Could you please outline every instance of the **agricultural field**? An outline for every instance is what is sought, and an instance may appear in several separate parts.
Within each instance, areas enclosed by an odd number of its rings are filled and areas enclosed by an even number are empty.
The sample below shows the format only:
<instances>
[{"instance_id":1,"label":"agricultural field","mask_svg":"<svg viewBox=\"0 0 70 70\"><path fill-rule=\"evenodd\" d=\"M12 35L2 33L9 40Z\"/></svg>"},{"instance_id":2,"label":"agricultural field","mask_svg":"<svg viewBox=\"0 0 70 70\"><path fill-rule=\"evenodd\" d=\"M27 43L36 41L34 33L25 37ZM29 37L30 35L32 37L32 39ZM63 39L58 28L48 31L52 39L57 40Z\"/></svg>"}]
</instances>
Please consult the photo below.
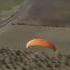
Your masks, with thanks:
<instances>
[{"instance_id":1,"label":"agricultural field","mask_svg":"<svg viewBox=\"0 0 70 70\"><path fill-rule=\"evenodd\" d=\"M6 0L0 0L0 70L60 70L70 70L70 7L69 9L70 1L68 0L53 0L53 2L50 0L25 0L25 3L24 0L10 0L4 1ZM45 41L50 41L56 44L56 47L58 47L60 51L60 54L57 54L56 56L58 59L59 60L55 60L55 58L53 58L55 55L55 53L52 49L40 47L28 48L27 50L26 45L29 40L35 39L37 38L41 38L47 40ZM48 11L44 9L46 9L46 2L47 4ZM48 20L45 19L49 18L48 19Z\"/></svg>"}]
</instances>

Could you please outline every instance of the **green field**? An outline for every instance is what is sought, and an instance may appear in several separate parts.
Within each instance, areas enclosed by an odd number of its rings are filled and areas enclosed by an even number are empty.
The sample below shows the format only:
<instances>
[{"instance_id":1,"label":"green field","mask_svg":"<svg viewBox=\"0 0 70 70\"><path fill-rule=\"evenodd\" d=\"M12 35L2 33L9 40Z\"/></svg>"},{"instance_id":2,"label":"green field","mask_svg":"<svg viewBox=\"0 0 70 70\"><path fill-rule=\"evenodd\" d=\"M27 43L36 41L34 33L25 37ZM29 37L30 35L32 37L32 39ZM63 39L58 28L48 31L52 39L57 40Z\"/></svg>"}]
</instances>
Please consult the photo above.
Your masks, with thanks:
<instances>
[{"instance_id":1,"label":"green field","mask_svg":"<svg viewBox=\"0 0 70 70\"><path fill-rule=\"evenodd\" d=\"M17 11L19 7L22 2L23 1L25 0L0 0L0 21L3 21L4 20Z\"/></svg>"},{"instance_id":2,"label":"green field","mask_svg":"<svg viewBox=\"0 0 70 70\"><path fill-rule=\"evenodd\" d=\"M0 0L0 11L5 10L9 10L13 8L11 7L13 7L20 4L23 0Z\"/></svg>"}]
</instances>

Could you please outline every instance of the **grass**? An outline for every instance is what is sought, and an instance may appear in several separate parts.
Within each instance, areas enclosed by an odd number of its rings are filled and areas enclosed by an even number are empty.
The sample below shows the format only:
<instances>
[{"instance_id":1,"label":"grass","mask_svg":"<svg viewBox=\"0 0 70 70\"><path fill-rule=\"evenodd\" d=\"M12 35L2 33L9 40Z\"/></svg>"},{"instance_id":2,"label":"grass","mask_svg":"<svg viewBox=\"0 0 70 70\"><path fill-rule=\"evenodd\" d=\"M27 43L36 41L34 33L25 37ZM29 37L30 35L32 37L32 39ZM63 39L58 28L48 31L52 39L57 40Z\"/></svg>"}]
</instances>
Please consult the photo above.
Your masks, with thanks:
<instances>
[{"instance_id":1,"label":"grass","mask_svg":"<svg viewBox=\"0 0 70 70\"><path fill-rule=\"evenodd\" d=\"M0 0L0 11L5 10L9 10L13 7L21 3L23 0Z\"/></svg>"},{"instance_id":2,"label":"grass","mask_svg":"<svg viewBox=\"0 0 70 70\"><path fill-rule=\"evenodd\" d=\"M19 6L22 2L24 0L5 0L7 1L3 0L0 0L0 21L2 21L6 19L12 14L16 12L19 7Z\"/></svg>"}]
</instances>

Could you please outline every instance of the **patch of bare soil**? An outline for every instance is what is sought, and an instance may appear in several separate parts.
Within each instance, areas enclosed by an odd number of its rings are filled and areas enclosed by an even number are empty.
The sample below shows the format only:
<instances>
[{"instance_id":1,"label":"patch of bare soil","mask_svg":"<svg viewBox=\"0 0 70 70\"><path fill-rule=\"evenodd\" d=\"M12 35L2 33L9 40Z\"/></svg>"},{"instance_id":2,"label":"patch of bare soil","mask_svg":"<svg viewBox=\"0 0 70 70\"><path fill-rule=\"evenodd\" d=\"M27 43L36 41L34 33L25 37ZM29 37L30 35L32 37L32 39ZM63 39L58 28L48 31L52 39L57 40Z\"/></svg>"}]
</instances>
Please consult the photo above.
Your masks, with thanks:
<instances>
[{"instance_id":1,"label":"patch of bare soil","mask_svg":"<svg viewBox=\"0 0 70 70\"><path fill-rule=\"evenodd\" d=\"M42 26L57 27L70 27L70 6L69 8L70 4L70 1L68 0L61 0L63 1L59 0L53 0L53 3L52 0L27 0L23 1L20 7L16 13L13 13L15 14L5 21L1 22L0 23L2 26L4 22L5 25L6 24L10 23L9 24L11 23L13 25L22 25L37 26Z\"/></svg>"}]
</instances>

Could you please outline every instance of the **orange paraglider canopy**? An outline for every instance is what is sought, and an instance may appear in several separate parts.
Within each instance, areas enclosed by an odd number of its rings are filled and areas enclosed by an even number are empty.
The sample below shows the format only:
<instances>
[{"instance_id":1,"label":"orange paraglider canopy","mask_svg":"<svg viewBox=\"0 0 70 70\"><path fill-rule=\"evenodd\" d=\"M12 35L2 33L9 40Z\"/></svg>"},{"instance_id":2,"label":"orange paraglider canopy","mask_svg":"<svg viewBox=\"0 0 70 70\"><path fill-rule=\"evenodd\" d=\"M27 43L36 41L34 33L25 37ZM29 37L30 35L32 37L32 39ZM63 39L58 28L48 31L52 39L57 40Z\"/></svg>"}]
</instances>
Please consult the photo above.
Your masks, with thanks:
<instances>
[{"instance_id":1,"label":"orange paraglider canopy","mask_svg":"<svg viewBox=\"0 0 70 70\"><path fill-rule=\"evenodd\" d=\"M56 46L54 44L43 39L35 39L31 40L27 43L26 48L34 47L38 46L36 47L44 47L52 49L55 51L56 51Z\"/></svg>"}]
</instances>

